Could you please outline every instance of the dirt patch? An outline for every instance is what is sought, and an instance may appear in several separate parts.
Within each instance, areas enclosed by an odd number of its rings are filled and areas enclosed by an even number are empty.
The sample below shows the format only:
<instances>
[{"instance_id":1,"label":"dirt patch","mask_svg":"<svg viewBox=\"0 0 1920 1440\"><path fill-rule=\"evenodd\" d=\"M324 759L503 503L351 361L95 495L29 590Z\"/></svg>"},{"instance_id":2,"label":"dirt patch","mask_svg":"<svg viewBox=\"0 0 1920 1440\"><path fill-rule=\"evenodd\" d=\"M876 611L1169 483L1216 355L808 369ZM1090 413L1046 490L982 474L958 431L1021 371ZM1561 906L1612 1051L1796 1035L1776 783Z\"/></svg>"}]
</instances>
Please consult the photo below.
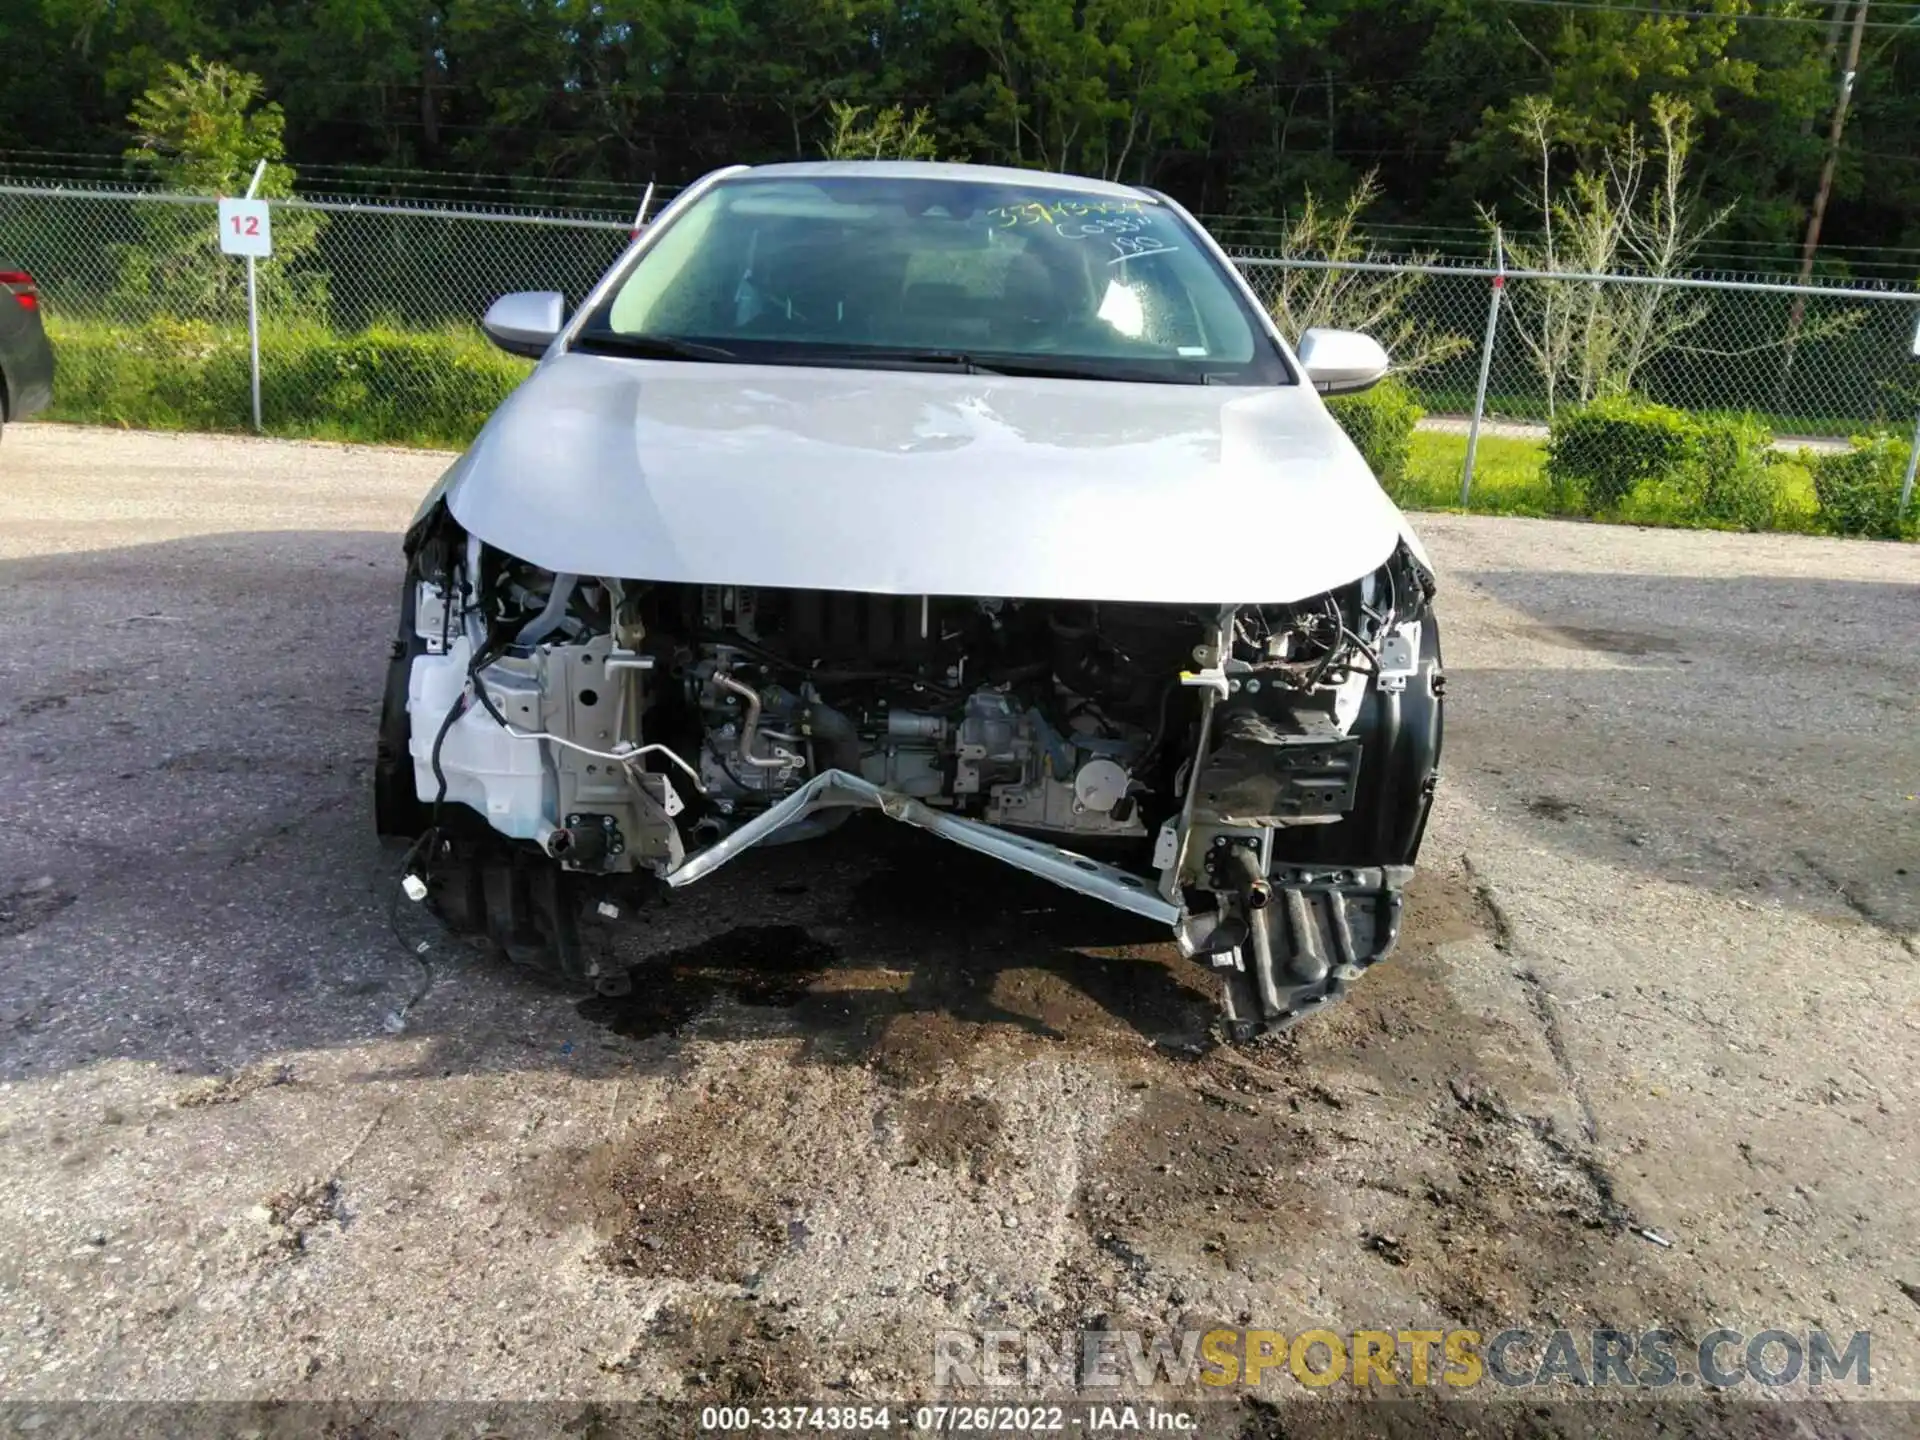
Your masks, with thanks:
<instances>
[{"instance_id":1,"label":"dirt patch","mask_svg":"<svg viewBox=\"0 0 1920 1440\"><path fill-rule=\"evenodd\" d=\"M237 1103L262 1090L296 1083L292 1065L283 1063L267 1063L247 1067L232 1074L208 1078L184 1089L175 1096L173 1103L177 1108L190 1109Z\"/></svg>"},{"instance_id":2,"label":"dirt patch","mask_svg":"<svg viewBox=\"0 0 1920 1440\"><path fill-rule=\"evenodd\" d=\"M902 1091L933 1084L952 1071L958 1059L977 1044L979 1026L956 1022L950 1015L923 1012L898 1015L888 1022L874 1038L866 1060L881 1083Z\"/></svg>"},{"instance_id":3,"label":"dirt patch","mask_svg":"<svg viewBox=\"0 0 1920 1440\"><path fill-rule=\"evenodd\" d=\"M717 1402L781 1401L818 1392L818 1371L811 1342L779 1307L765 1306L750 1300L736 1300L713 1304L663 1306L650 1324L646 1338L627 1359L601 1368L615 1372L643 1367L650 1351L664 1350L673 1355L683 1399Z\"/></svg>"},{"instance_id":4,"label":"dirt patch","mask_svg":"<svg viewBox=\"0 0 1920 1440\"><path fill-rule=\"evenodd\" d=\"M973 1095L956 1097L935 1095L911 1097L901 1102L895 1116L910 1161L938 1165L966 1173L976 1183L985 1183L997 1173L1005 1160L1000 1147L1002 1136L1002 1117L999 1105L989 1097Z\"/></svg>"},{"instance_id":5,"label":"dirt patch","mask_svg":"<svg viewBox=\"0 0 1920 1440\"><path fill-rule=\"evenodd\" d=\"M1613 1178L1597 1153L1579 1137L1560 1133L1548 1122L1513 1110L1493 1091L1463 1080L1436 1113L1431 1132L1430 1151L1446 1158L1453 1179L1431 1179L1419 1190L1420 1219L1397 1241L1392 1263L1405 1266L1422 1294L1451 1320L1494 1328L1533 1321L1562 1326L1616 1325L1629 1331L1661 1324L1689 1337L1701 1331L1697 1304L1668 1285L1658 1260L1662 1253L1616 1193Z\"/></svg>"},{"instance_id":6,"label":"dirt patch","mask_svg":"<svg viewBox=\"0 0 1920 1440\"><path fill-rule=\"evenodd\" d=\"M1581 807L1574 802L1552 795L1540 795L1525 801L1528 813L1538 818L1563 822L1581 813Z\"/></svg>"},{"instance_id":7,"label":"dirt patch","mask_svg":"<svg viewBox=\"0 0 1920 1440\"><path fill-rule=\"evenodd\" d=\"M1236 1073L1205 1078L1196 1073L1185 1086L1170 1074L1155 1088L1140 1080L1145 1101L1138 1115L1111 1135L1101 1160L1083 1184L1076 1210L1095 1246L1129 1266L1140 1253L1201 1252L1217 1267L1234 1267L1245 1253L1272 1247L1272 1217L1298 1207L1296 1172L1323 1149L1320 1139L1287 1101L1265 1095Z\"/></svg>"},{"instance_id":8,"label":"dirt patch","mask_svg":"<svg viewBox=\"0 0 1920 1440\"><path fill-rule=\"evenodd\" d=\"M1274 1250L1273 1216L1346 1214L1343 1224L1355 1266L1381 1265L1452 1321L1498 1329L1516 1323L1666 1325L1685 1331L1698 1309L1664 1276L1665 1251L1647 1239L1590 1136L1527 1112L1530 1098L1561 1093L1564 1081L1536 1041L1509 1022L1463 1011L1453 1000L1444 948L1459 941L1511 942L1509 929L1481 892L1471 867L1435 857L1410 888L1402 946L1353 988L1347 1001L1276 1041L1211 1053L1179 1074L1190 1092L1183 1099L1163 1080L1136 1124L1116 1137L1105 1183L1116 1199L1090 1184L1086 1211L1098 1241L1114 1256L1176 1254L1184 1227L1224 1269ZM1330 1202L1324 1188L1336 1171L1369 1195ZM1164 1194L1169 1187L1189 1190L1185 1203Z\"/></svg>"},{"instance_id":9,"label":"dirt patch","mask_svg":"<svg viewBox=\"0 0 1920 1440\"><path fill-rule=\"evenodd\" d=\"M671 1108L654 1123L623 1127L607 1141L567 1153L566 1162L528 1180L519 1196L521 1206L555 1233L568 1226L587 1225L596 1237L593 1260L629 1277L750 1285L790 1241L788 1219L797 1212L793 1196L781 1177L790 1172L791 1161L750 1145L744 1152L734 1111L742 1105L773 1103L765 1091L748 1094L724 1082L702 1087L685 1109Z\"/></svg>"},{"instance_id":10,"label":"dirt patch","mask_svg":"<svg viewBox=\"0 0 1920 1440\"><path fill-rule=\"evenodd\" d=\"M1430 954L1441 946L1468 939L1493 937L1493 927L1470 870L1463 865L1459 868L1444 867L1440 857L1430 855L1407 888L1402 936L1396 955Z\"/></svg>"},{"instance_id":11,"label":"dirt patch","mask_svg":"<svg viewBox=\"0 0 1920 1440\"><path fill-rule=\"evenodd\" d=\"M787 1230L772 1201L763 1196L740 1195L711 1182L689 1181L663 1171L650 1156L640 1156L613 1174L611 1196L623 1220L600 1249L598 1259L620 1272L642 1278L705 1279L747 1284L784 1245Z\"/></svg>"},{"instance_id":12,"label":"dirt patch","mask_svg":"<svg viewBox=\"0 0 1920 1440\"><path fill-rule=\"evenodd\" d=\"M288 1256L298 1255L307 1249L309 1237L316 1229L326 1224L343 1225L339 1185L331 1178L310 1180L275 1194L265 1204L262 1219L270 1228L275 1246Z\"/></svg>"},{"instance_id":13,"label":"dirt patch","mask_svg":"<svg viewBox=\"0 0 1920 1440\"><path fill-rule=\"evenodd\" d=\"M838 949L794 925L742 925L702 941L652 956L632 972L633 992L619 997L596 997L580 1003L581 1017L629 1038L643 1038L680 1029L724 995L747 1007L791 1007L803 998L820 975L840 957Z\"/></svg>"}]
</instances>

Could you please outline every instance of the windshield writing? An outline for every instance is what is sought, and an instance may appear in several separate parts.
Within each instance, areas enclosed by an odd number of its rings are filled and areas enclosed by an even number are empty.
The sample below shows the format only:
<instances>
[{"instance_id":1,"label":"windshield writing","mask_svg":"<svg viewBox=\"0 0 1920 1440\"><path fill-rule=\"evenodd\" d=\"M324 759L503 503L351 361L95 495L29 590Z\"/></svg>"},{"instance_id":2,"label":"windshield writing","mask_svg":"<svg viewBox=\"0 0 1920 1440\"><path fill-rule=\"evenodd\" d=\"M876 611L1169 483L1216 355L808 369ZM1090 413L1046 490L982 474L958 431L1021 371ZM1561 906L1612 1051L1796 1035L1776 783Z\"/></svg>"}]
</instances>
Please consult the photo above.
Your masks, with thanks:
<instances>
[{"instance_id":1,"label":"windshield writing","mask_svg":"<svg viewBox=\"0 0 1920 1440\"><path fill-rule=\"evenodd\" d=\"M1051 374L1192 383L1282 383L1291 378L1243 296L1180 218L1152 201L1089 196L970 181L844 177L746 177L721 183L672 221L582 332L584 339L692 339L747 361L813 363L909 362L917 352L969 358L988 370L997 358Z\"/></svg>"}]
</instances>

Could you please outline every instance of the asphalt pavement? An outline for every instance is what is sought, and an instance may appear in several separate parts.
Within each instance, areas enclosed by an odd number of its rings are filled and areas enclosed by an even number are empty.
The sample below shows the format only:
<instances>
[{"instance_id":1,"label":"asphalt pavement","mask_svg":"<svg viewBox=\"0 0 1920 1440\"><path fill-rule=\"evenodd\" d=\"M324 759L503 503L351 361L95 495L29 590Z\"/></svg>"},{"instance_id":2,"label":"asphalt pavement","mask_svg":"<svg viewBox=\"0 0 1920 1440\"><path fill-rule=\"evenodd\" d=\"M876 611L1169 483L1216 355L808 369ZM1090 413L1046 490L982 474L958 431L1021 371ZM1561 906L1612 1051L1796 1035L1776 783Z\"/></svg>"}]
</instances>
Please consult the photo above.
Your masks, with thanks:
<instances>
[{"instance_id":1,"label":"asphalt pavement","mask_svg":"<svg viewBox=\"0 0 1920 1440\"><path fill-rule=\"evenodd\" d=\"M368 789L380 685L401 577L398 533L448 457L411 451L18 425L0 448L0 958L0 1398L898 1398L928 1394L939 1330L1159 1330L1215 1322L1281 1329L1616 1326L1873 1333L1872 1387L1831 1389L1794 1413L1795 1434L1866 1433L1864 1398L1920 1400L1920 724L1920 546L1468 517L1421 518L1441 579L1449 706L1444 778L1401 952L1289 1040L1242 1054L1209 1048L1210 980L1148 929L875 817L828 840L751 855L646 917L635 933L649 970L630 1001L588 1001L450 946L410 908L390 927L396 858L371 835ZM1689 1392L1696 1421L1726 1400Z\"/></svg>"}]
</instances>

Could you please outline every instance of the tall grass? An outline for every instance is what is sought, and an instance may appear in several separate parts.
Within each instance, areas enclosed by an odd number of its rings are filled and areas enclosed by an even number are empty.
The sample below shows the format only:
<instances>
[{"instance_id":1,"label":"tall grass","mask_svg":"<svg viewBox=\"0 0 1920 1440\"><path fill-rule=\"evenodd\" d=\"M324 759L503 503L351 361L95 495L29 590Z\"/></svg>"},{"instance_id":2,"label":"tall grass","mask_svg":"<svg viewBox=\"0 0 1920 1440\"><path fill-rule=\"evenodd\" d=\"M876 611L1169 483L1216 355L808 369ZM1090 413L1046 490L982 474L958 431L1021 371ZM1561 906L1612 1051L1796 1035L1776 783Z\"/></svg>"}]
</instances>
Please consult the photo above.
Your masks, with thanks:
<instances>
[{"instance_id":1,"label":"tall grass","mask_svg":"<svg viewBox=\"0 0 1920 1440\"><path fill-rule=\"evenodd\" d=\"M263 427L273 435L456 448L465 445L531 366L493 348L475 328L450 326L433 332L378 325L344 336L317 325L275 323L263 326L260 340ZM52 418L147 429L242 431L251 428L250 368L246 333L193 322L155 321L139 329L49 316L48 328L59 363Z\"/></svg>"}]
</instances>

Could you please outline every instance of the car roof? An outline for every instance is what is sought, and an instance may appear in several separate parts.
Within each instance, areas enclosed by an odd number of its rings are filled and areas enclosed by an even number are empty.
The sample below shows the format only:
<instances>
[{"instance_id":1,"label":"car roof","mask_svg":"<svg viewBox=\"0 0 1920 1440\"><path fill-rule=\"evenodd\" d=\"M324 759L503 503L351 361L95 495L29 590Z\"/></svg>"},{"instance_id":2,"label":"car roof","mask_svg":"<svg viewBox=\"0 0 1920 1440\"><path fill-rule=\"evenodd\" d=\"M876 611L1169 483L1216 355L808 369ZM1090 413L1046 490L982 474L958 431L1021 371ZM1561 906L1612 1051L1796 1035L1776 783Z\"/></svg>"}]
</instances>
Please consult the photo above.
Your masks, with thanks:
<instances>
[{"instance_id":1,"label":"car roof","mask_svg":"<svg viewBox=\"0 0 1920 1440\"><path fill-rule=\"evenodd\" d=\"M1019 185L1031 189L1095 195L1153 202L1157 200L1150 192L1115 182L1067 174L1011 167L945 162L882 160L854 161L789 162L752 166L737 174L751 177L809 179L849 177L936 180Z\"/></svg>"}]
</instances>

